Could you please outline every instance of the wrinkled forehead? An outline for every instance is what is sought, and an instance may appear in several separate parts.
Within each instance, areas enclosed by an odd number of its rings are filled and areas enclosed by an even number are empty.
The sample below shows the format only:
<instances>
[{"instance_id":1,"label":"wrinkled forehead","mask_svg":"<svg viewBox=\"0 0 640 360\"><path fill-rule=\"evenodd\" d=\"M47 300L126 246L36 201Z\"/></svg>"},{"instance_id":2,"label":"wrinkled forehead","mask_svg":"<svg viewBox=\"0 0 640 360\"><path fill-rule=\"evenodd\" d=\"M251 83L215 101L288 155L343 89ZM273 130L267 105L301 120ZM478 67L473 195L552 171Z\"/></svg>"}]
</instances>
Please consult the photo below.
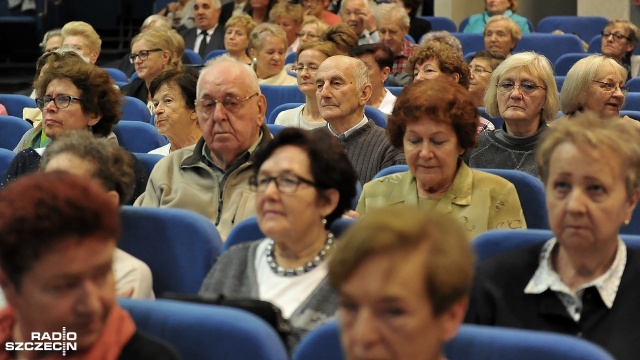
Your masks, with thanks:
<instances>
[{"instance_id":1,"label":"wrinkled forehead","mask_svg":"<svg viewBox=\"0 0 640 360\"><path fill-rule=\"evenodd\" d=\"M221 62L205 69L200 75L197 86L197 94L199 99L205 94L211 96L223 93L223 94L239 96L251 93L259 92L259 87L255 73L246 65L232 62Z\"/></svg>"},{"instance_id":2,"label":"wrinkled forehead","mask_svg":"<svg viewBox=\"0 0 640 360\"><path fill-rule=\"evenodd\" d=\"M327 81L333 79L342 79L346 81L353 81L354 77L353 71L349 70L353 68L353 64L350 62L342 61L337 61L334 59L329 58L323 62L320 66L316 77L318 80Z\"/></svg>"}]
</instances>

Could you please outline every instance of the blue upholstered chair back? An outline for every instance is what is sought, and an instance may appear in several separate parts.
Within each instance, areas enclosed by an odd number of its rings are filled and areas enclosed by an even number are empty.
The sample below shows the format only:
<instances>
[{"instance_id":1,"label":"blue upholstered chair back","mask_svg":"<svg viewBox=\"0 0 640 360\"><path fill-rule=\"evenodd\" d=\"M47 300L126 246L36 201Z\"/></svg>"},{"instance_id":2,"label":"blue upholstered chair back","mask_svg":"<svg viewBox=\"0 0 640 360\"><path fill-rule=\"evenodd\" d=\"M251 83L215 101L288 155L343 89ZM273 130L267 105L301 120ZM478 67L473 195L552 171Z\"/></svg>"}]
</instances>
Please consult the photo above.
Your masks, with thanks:
<instances>
[{"instance_id":1,"label":"blue upholstered chair back","mask_svg":"<svg viewBox=\"0 0 640 360\"><path fill-rule=\"evenodd\" d=\"M558 34L536 33L529 34L524 34L514 50L514 53L526 51L534 51L547 57L552 64L562 55L566 53L577 53L584 52L584 47L582 41L578 36L571 34Z\"/></svg>"},{"instance_id":2,"label":"blue upholstered chair back","mask_svg":"<svg viewBox=\"0 0 640 360\"><path fill-rule=\"evenodd\" d=\"M273 328L263 320L248 312L233 308L222 306L199 304L168 300L141 300L119 299L120 305L130 313L138 329L170 344L178 351L182 359L215 360L288 360L288 354L279 336Z\"/></svg>"},{"instance_id":3,"label":"blue upholstered chair back","mask_svg":"<svg viewBox=\"0 0 640 360\"><path fill-rule=\"evenodd\" d=\"M420 18L427 20L431 23L432 31L439 31L443 30L451 33L455 33L457 31L457 27L455 23L451 19L447 17L437 16L420 16Z\"/></svg>"},{"instance_id":4,"label":"blue upholstered chair back","mask_svg":"<svg viewBox=\"0 0 640 360\"><path fill-rule=\"evenodd\" d=\"M153 276L153 289L156 297L162 297L165 292L192 293L197 293L205 277L214 264L216 258L221 253L222 242L216 228L210 220L199 214L184 209L156 208L124 206L121 208L122 232L118 246L122 249L146 263L151 269Z\"/></svg>"},{"instance_id":5,"label":"blue upholstered chair back","mask_svg":"<svg viewBox=\"0 0 640 360\"><path fill-rule=\"evenodd\" d=\"M566 76L568 71L576 62L588 56L593 55L589 53L580 52L578 53L567 53L562 55L555 61L554 66L555 74L558 76ZM561 91L560 87L558 90Z\"/></svg>"},{"instance_id":6,"label":"blue upholstered chair back","mask_svg":"<svg viewBox=\"0 0 640 360\"><path fill-rule=\"evenodd\" d=\"M8 116L0 116L0 148L11 150L15 148L25 133L34 127L29 122L19 117L7 115Z\"/></svg>"},{"instance_id":7,"label":"blue upholstered chair back","mask_svg":"<svg viewBox=\"0 0 640 360\"><path fill-rule=\"evenodd\" d=\"M507 359L530 360L613 360L613 357L600 347L580 338L554 333L496 327L463 324L454 338L445 345L444 354L448 360L488 360ZM318 327L311 332L303 339L294 353L293 360L345 360L340 340L338 321L332 321Z\"/></svg>"},{"instance_id":8,"label":"blue upholstered chair back","mask_svg":"<svg viewBox=\"0 0 640 360\"><path fill-rule=\"evenodd\" d=\"M542 33L550 33L556 30L561 30L566 33L575 33L579 35L581 39L588 43L592 38L600 34L609 21L607 18L598 16L549 16L540 20L535 31Z\"/></svg>"},{"instance_id":9,"label":"blue upholstered chair back","mask_svg":"<svg viewBox=\"0 0 640 360\"><path fill-rule=\"evenodd\" d=\"M279 105L289 103L304 103L306 99L304 94L300 92L297 86L291 85L287 86L271 85L260 85L261 92L267 98L267 108L265 118L268 119L272 111Z\"/></svg>"},{"instance_id":10,"label":"blue upholstered chair back","mask_svg":"<svg viewBox=\"0 0 640 360\"><path fill-rule=\"evenodd\" d=\"M164 156L156 154L140 153L133 153L140 162L145 169L148 175L149 174L150 175L157 162L161 160Z\"/></svg>"},{"instance_id":11,"label":"blue upholstered chair back","mask_svg":"<svg viewBox=\"0 0 640 360\"><path fill-rule=\"evenodd\" d=\"M145 153L163 146L168 143L166 138L160 134L154 126L144 122L121 120L113 129L120 145L132 152Z\"/></svg>"},{"instance_id":12,"label":"blue upholstered chair back","mask_svg":"<svg viewBox=\"0 0 640 360\"><path fill-rule=\"evenodd\" d=\"M549 229L548 217L546 207L544 185L539 179L529 174L517 170L495 169L474 169L497 175L504 178L512 183L516 188L527 224L527 228L536 229Z\"/></svg>"},{"instance_id":13,"label":"blue upholstered chair back","mask_svg":"<svg viewBox=\"0 0 640 360\"><path fill-rule=\"evenodd\" d=\"M113 68L106 67L102 68L102 69L106 71L113 80L117 82L122 82L127 83L130 81L129 80L126 74L121 70L117 68Z\"/></svg>"},{"instance_id":14,"label":"blue upholstered chair back","mask_svg":"<svg viewBox=\"0 0 640 360\"><path fill-rule=\"evenodd\" d=\"M227 50L221 49L217 49L210 52L206 55L204 59L204 63L214 58L222 55L227 53Z\"/></svg>"},{"instance_id":15,"label":"blue upholstered chair back","mask_svg":"<svg viewBox=\"0 0 640 360\"><path fill-rule=\"evenodd\" d=\"M124 120L145 122L146 123L150 123L151 113L144 102L143 102L137 98L129 96L125 96L125 101L123 105L123 110L122 119Z\"/></svg>"},{"instance_id":16,"label":"blue upholstered chair back","mask_svg":"<svg viewBox=\"0 0 640 360\"><path fill-rule=\"evenodd\" d=\"M13 160L15 156L15 152L14 154L13 151L7 149L1 148L0 149L0 176L4 176L3 175L6 171Z\"/></svg>"},{"instance_id":17,"label":"blue upholstered chair back","mask_svg":"<svg viewBox=\"0 0 640 360\"><path fill-rule=\"evenodd\" d=\"M482 261L501 253L512 250L529 246L534 246L552 238L554 235L551 230L531 229L512 229L508 230L492 230L479 235L472 242L472 246L476 254L476 261ZM620 234L621 238L629 248L636 250L640 250L640 235Z\"/></svg>"},{"instance_id":18,"label":"blue upholstered chair back","mask_svg":"<svg viewBox=\"0 0 640 360\"><path fill-rule=\"evenodd\" d=\"M275 121L277 117L281 112L292 109L304 104L305 103L285 103L279 105L272 110L267 119L266 123L269 124L275 124Z\"/></svg>"},{"instance_id":19,"label":"blue upholstered chair back","mask_svg":"<svg viewBox=\"0 0 640 360\"><path fill-rule=\"evenodd\" d=\"M0 94L0 104L4 105L6 109L9 116L14 116L19 118L23 118L23 108L37 108L35 100L29 97L24 95L14 94Z\"/></svg>"}]
</instances>

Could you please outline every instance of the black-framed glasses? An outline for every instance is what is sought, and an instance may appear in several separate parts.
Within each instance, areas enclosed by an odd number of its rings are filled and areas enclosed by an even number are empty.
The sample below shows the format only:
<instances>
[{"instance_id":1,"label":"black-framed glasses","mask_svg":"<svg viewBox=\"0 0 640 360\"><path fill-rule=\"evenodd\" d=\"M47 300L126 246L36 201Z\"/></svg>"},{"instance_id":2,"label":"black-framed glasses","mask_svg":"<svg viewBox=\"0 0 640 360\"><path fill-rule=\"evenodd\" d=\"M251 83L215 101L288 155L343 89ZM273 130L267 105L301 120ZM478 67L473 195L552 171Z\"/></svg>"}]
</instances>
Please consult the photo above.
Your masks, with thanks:
<instances>
[{"instance_id":1,"label":"black-framed glasses","mask_svg":"<svg viewBox=\"0 0 640 360\"><path fill-rule=\"evenodd\" d=\"M40 110L44 110L44 109L50 101L53 101L55 105L58 109L63 109L68 107L72 101L76 101L80 102L83 99L69 95L65 95L61 94L54 97L46 96L36 98L36 102L37 106Z\"/></svg>"},{"instance_id":2,"label":"black-framed glasses","mask_svg":"<svg viewBox=\"0 0 640 360\"><path fill-rule=\"evenodd\" d=\"M606 92L614 92L618 87L624 95L628 94L630 92L630 88L627 87L623 85L619 85L613 82L607 82L595 80L591 80L594 82L600 84L600 87Z\"/></svg>"},{"instance_id":3,"label":"black-framed glasses","mask_svg":"<svg viewBox=\"0 0 640 360\"><path fill-rule=\"evenodd\" d=\"M142 50L137 53L133 53L129 56L129 60L132 65L135 61L138 56L142 62L148 59L150 53L153 52L162 51L162 49L158 48L154 49L148 50Z\"/></svg>"},{"instance_id":4,"label":"black-framed glasses","mask_svg":"<svg viewBox=\"0 0 640 360\"><path fill-rule=\"evenodd\" d=\"M603 32L605 31L601 31L601 33L602 37L606 39L607 38L610 36L613 36L616 40L620 40L625 39L628 41L630 41L632 40L628 37L618 32L614 33L609 32L607 33Z\"/></svg>"},{"instance_id":5,"label":"black-framed glasses","mask_svg":"<svg viewBox=\"0 0 640 360\"><path fill-rule=\"evenodd\" d=\"M227 112L231 113L235 113L239 111L244 103L251 98L258 95L258 92L243 98L237 97L231 97L229 96L220 101L213 99L207 98L196 100L196 110L206 116L210 116L215 110L217 104L221 103Z\"/></svg>"},{"instance_id":6,"label":"black-framed glasses","mask_svg":"<svg viewBox=\"0 0 640 360\"><path fill-rule=\"evenodd\" d=\"M524 81L519 84L517 84L511 81L505 81L497 84L496 86L498 90L503 93L511 93L517 87L519 87L520 91L526 94L532 94L536 89L540 88L546 90L546 88L542 86L536 85L534 82Z\"/></svg>"},{"instance_id":7,"label":"black-framed glasses","mask_svg":"<svg viewBox=\"0 0 640 360\"><path fill-rule=\"evenodd\" d=\"M264 192L272 181L274 181L279 192L284 193L292 193L296 192L300 184L303 183L313 186L316 184L312 181L291 173L284 173L274 177L263 174L252 175L249 179L249 184L253 191Z\"/></svg>"},{"instance_id":8,"label":"black-framed glasses","mask_svg":"<svg viewBox=\"0 0 640 360\"><path fill-rule=\"evenodd\" d=\"M315 65L310 65L306 66L302 65L296 65L298 66L294 66L293 69L294 71L300 74L301 73L306 69L309 73L317 73L319 68L319 66Z\"/></svg>"}]
</instances>

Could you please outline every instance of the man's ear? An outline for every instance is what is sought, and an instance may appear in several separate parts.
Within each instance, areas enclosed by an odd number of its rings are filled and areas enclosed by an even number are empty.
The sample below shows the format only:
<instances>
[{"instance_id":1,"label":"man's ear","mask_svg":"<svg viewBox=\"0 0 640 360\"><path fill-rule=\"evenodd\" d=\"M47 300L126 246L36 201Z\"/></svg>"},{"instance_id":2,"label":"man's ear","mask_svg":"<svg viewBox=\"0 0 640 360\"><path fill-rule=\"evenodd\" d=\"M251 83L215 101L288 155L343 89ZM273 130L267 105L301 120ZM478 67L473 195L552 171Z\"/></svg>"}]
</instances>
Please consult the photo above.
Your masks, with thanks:
<instances>
[{"instance_id":1,"label":"man's ear","mask_svg":"<svg viewBox=\"0 0 640 360\"><path fill-rule=\"evenodd\" d=\"M372 88L371 84L365 84L362 89L359 95L359 104L363 106L366 105L372 94Z\"/></svg>"},{"instance_id":2,"label":"man's ear","mask_svg":"<svg viewBox=\"0 0 640 360\"><path fill-rule=\"evenodd\" d=\"M111 190L107 192L107 195L112 203L119 207L120 204L120 197L116 190Z\"/></svg>"}]
</instances>

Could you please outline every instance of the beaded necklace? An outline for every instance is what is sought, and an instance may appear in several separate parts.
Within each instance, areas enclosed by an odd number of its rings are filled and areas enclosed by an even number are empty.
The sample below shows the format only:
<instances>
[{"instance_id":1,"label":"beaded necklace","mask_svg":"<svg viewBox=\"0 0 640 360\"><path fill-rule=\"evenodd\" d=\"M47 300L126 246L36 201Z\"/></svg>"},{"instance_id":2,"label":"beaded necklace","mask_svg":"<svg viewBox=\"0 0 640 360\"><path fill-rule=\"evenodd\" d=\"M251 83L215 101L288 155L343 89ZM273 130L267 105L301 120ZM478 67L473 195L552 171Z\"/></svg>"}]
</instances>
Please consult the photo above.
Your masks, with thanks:
<instances>
[{"instance_id":1,"label":"beaded necklace","mask_svg":"<svg viewBox=\"0 0 640 360\"><path fill-rule=\"evenodd\" d=\"M328 251L333 245L335 243L334 236L331 232L328 232L324 247L309 261L302 266L300 266L293 268L285 268L277 264L275 260L274 249L275 251L274 241L270 240L267 246L266 257L268 265L276 275L288 277L301 275L309 272L318 266L323 261L326 256Z\"/></svg>"}]
</instances>

